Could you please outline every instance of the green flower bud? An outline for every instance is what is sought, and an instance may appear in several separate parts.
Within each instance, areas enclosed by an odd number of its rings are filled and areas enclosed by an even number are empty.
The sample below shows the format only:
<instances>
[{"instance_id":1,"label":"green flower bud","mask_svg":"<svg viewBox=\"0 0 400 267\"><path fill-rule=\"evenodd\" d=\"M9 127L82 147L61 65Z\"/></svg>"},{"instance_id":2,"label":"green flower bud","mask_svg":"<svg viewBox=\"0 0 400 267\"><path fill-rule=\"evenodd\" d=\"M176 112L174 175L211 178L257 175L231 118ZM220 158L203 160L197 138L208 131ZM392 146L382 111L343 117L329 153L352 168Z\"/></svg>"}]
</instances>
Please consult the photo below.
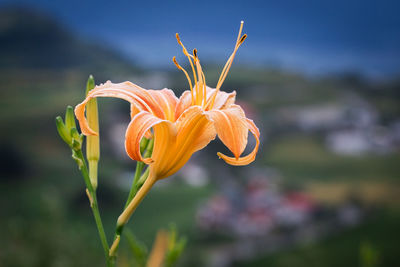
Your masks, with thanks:
<instances>
[{"instance_id":1,"label":"green flower bud","mask_svg":"<svg viewBox=\"0 0 400 267\"><path fill-rule=\"evenodd\" d=\"M77 128L76 126L74 112L73 113L73 108L71 106L67 106L65 117L65 125L69 130L73 128Z\"/></svg>"},{"instance_id":2,"label":"green flower bud","mask_svg":"<svg viewBox=\"0 0 400 267\"><path fill-rule=\"evenodd\" d=\"M64 141L66 143L70 146L72 145L72 138L69 131L68 130L61 117L59 116L57 117L56 118L56 124L57 130L60 136Z\"/></svg>"},{"instance_id":3,"label":"green flower bud","mask_svg":"<svg viewBox=\"0 0 400 267\"><path fill-rule=\"evenodd\" d=\"M142 154L145 150L148 144L149 140L150 139L144 138L143 138L140 143L140 151Z\"/></svg>"},{"instance_id":4,"label":"green flower bud","mask_svg":"<svg viewBox=\"0 0 400 267\"><path fill-rule=\"evenodd\" d=\"M90 75L87 82L86 91L85 96L86 94L86 97L90 90L91 90L95 87L95 83L94 78L92 75Z\"/></svg>"},{"instance_id":5,"label":"green flower bud","mask_svg":"<svg viewBox=\"0 0 400 267\"><path fill-rule=\"evenodd\" d=\"M98 164L100 157L100 142L99 135L96 136L90 135L86 139L86 154L89 165L89 175L93 188L97 188ZM97 104L97 99L92 99L87 103L86 110L86 115L89 127L98 133L99 133L98 109ZM86 96L95 86L94 78L91 74L87 82L86 91Z\"/></svg>"}]
</instances>

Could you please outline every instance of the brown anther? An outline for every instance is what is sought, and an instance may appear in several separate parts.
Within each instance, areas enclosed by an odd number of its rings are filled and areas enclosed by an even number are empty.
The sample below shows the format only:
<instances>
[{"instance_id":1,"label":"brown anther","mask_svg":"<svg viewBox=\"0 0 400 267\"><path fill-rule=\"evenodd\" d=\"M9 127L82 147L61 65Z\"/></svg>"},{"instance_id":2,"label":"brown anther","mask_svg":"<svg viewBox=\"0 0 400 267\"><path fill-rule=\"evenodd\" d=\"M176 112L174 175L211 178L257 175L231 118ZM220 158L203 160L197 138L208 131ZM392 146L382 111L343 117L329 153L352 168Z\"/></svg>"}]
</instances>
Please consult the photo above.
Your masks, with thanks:
<instances>
[{"instance_id":1,"label":"brown anther","mask_svg":"<svg viewBox=\"0 0 400 267\"><path fill-rule=\"evenodd\" d=\"M176 33L176 38L179 44L182 45L182 42L181 41L178 33Z\"/></svg>"},{"instance_id":2,"label":"brown anther","mask_svg":"<svg viewBox=\"0 0 400 267\"><path fill-rule=\"evenodd\" d=\"M245 40L247 38L247 34L244 34L241 38L239 42L239 44L242 44Z\"/></svg>"}]
</instances>

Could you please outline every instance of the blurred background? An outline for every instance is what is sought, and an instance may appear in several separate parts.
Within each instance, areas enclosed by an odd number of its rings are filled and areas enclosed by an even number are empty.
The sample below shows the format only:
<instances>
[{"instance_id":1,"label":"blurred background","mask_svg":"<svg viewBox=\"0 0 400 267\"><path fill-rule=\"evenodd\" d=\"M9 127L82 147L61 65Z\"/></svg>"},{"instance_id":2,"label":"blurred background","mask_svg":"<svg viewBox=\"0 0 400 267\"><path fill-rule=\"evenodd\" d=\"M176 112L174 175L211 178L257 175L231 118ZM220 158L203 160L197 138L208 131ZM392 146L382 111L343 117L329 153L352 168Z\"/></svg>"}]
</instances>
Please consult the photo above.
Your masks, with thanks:
<instances>
[{"instance_id":1,"label":"blurred background","mask_svg":"<svg viewBox=\"0 0 400 267\"><path fill-rule=\"evenodd\" d=\"M171 63L173 55L184 65L185 59L173 35L178 31L184 43L190 49L197 48L209 86L214 87L224 64L233 49L240 21L245 20L244 31L249 37L239 51L222 90L238 92L237 100L261 130L262 145L255 162L246 167L230 167L217 157L216 151L228 153L226 148L217 140L193 157L186 166L173 177L158 183L135 213L129 225L134 234L150 246L158 228L167 228L172 221L188 239L188 245L179 266L400 266L398 235L400 219L400 24L398 1L237 1L223 2L206 0L194 3L174 1L86 1L2 0L0 6L0 174L0 266L104 266L102 251L84 189L84 183L67 147L57 135L54 118L64 114L66 105L74 106L83 99L87 77L93 73L97 84L110 80L117 82L129 80L145 88L161 89L165 87L173 89L177 95L188 88L184 75ZM100 99L101 156L98 192L101 212L110 238L128 193L136 164L124 154L124 132L129 121L129 103L113 99ZM129 263L132 257L125 239L120 252L121 264ZM249 149L255 144L250 138Z\"/></svg>"}]
</instances>

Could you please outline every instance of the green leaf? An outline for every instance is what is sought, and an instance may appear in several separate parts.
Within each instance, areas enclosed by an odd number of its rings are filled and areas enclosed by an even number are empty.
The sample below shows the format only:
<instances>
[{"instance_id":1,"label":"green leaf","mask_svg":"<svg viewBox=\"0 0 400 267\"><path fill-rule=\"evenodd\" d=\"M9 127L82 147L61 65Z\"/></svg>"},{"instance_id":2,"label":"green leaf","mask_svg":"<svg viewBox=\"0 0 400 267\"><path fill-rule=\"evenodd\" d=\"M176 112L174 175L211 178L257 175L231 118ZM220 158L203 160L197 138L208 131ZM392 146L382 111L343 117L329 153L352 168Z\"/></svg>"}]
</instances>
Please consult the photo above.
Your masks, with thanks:
<instances>
[{"instance_id":1,"label":"green leaf","mask_svg":"<svg viewBox=\"0 0 400 267\"><path fill-rule=\"evenodd\" d=\"M360 246L360 262L362 267L375 267L379 265L380 258L380 254L378 250L369 242L362 242Z\"/></svg>"},{"instance_id":2,"label":"green leaf","mask_svg":"<svg viewBox=\"0 0 400 267\"><path fill-rule=\"evenodd\" d=\"M175 225L171 224L170 226L169 239L168 251L167 252L165 262L165 267L170 267L175 266L175 265L179 259L186 245L187 241L186 237L182 237L178 238L178 233Z\"/></svg>"},{"instance_id":3,"label":"green leaf","mask_svg":"<svg viewBox=\"0 0 400 267\"><path fill-rule=\"evenodd\" d=\"M129 246L134 257L134 266L138 266L142 267L146 266L146 263L148 254L148 250L146 246L140 241L136 238L130 229L126 228L124 232L127 238L129 245Z\"/></svg>"}]
</instances>

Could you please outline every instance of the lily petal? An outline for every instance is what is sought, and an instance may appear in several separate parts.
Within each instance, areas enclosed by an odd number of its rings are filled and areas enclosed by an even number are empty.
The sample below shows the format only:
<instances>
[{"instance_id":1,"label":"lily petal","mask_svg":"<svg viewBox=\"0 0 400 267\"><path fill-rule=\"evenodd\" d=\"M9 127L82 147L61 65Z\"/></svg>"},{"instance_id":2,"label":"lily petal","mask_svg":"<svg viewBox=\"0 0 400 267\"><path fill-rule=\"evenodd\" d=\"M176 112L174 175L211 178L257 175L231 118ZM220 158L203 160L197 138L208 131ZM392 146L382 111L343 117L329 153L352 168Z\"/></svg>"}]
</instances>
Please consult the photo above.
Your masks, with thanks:
<instances>
[{"instance_id":1,"label":"lily petal","mask_svg":"<svg viewBox=\"0 0 400 267\"><path fill-rule=\"evenodd\" d=\"M158 90L148 90L149 92L156 101L163 111L164 115L164 118L168 120L173 121L175 120L175 111L178 100L173 91L165 88L166 89Z\"/></svg>"},{"instance_id":2,"label":"lily petal","mask_svg":"<svg viewBox=\"0 0 400 267\"><path fill-rule=\"evenodd\" d=\"M140 142L144 135L153 127L156 136L153 153L158 146L163 145L163 138L166 138L165 135L169 135L166 137L172 137L175 135L176 131L174 124L169 121L160 119L156 117L150 113L145 111L142 111L136 114L128 126L126 133L125 140L125 146L127 154L134 160L138 161L142 161L148 164L154 161L150 158L143 159L140 150ZM161 143L159 142L161 137Z\"/></svg>"},{"instance_id":3,"label":"lily petal","mask_svg":"<svg viewBox=\"0 0 400 267\"><path fill-rule=\"evenodd\" d=\"M197 151L203 148L211 141L215 139L216 133L215 128L212 121L210 121L207 115L200 106L194 106L187 109L178 119L176 123L178 132L178 138L177 142L181 144L180 149L183 149L184 146L190 144L192 150ZM186 145L182 145L183 142Z\"/></svg>"},{"instance_id":4,"label":"lily petal","mask_svg":"<svg viewBox=\"0 0 400 267\"><path fill-rule=\"evenodd\" d=\"M214 105L213 105L212 109L222 109L230 107L235 101L236 95L236 91L230 92L232 93L227 93L222 91L218 91L214 101ZM189 91L184 91L178 101L176 106L175 115L175 119L178 119L181 114L188 108L191 106L192 100L191 92ZM207 94L207 98L206 103L210 102L210 101L214 94L216 90L216 89L208 87L206 87ZM196 94L194 91L194 96L195 98Z\"/></svg>"},{"instance_id":5,"label":"lily petal","mask_svg":"<svg viewBox=\"0 0 400 267\"><path fill-rule=\"evenodd\" d=\"M176 122L177 136L173 146L171 145L165 150L163 155L159 154L153 150L153 158L155 162L150 167L157 170L157 177L160 179L167 177L177 172L189 159L193 153L203 148L211 141L215 139L216 133L213 122L209 120L207 116L200 106L194 106L189 108L180 116ZM155 133L156 139L158 134L156 131Z\"/></svg>"},{"instance_id":6,"label":"lily petal","mask_svg":"<svg viewBox=\"0 0 400 267\"><path fill-rule=\"evenodd\" d=\"M244 150L247 144L248 131L249 127L243 110L237 105L232 105L230 108L221 110L213 110L206 112L214 122L215 127L219 137L223 143L227 146L234 155L237 160Z\"/></svg>"},{"instance_id":7,"label":"lily petal","mask_svg":"<svg viewBox=\"0 0 400 267\"><path fill-rule=\"evenodd\" d=\"M250 132L254 135L256 142L255 148L253 150L250 154L244 157L241 157L237 159L232 157L229 157L219 152L216 154L221 158L227 163L231 165L241 166L250 164L250 163L254 161L259 147L259 141L260 133L258 129L252 120L248 119L246 119Z\"/></svg>"},{"instance_id":8,"label":"lily petal","mask_svg":"<svg viewBox=\"0 0 400 267\"><path fill-rule=\"evenodd\" d=\"M131 115L134 115L143 110L150 112L156 116L163 119L167 117L161 107L149 91L142 88L130 82L115 84L108 81L106 83L95 87L94 89L90 91L85 100L75 108L75 114L80 123L82 133L86 135L97 135L97 133L88 126L84 113L86 104L90 99L97 97L114 97L123 99L131 103ZM154 93L154 95L166 95L166 98L171 99L172 97L171 92L163 90L163 93ZM173 99L168 102L173 104Z\"/></svg>"},{"instance_id":9,"label":"lily petal","mask_svg":"<svg viewBox=\"0 0 400 267\"><path fill-rule=\"evenodd\" d=\"M190 107L192 102L192 99L191 92L187 90L185 91L184 91L178 101L175 112L175 119L178 119L184 111Z\"/></svg>"},{"instance_id":10,"label":"lily petal","mask_svg":"<svg viewBox=\"0 0 400 267\"><path fill-rule=\"evenodd\" d=\"M236 96L236 91L229 93L222 91L218 90L217 95L216 95L212 109L223 109L228 107L234 104ZM210 101L212 97L215 93L216 89L208 87L207 88L207 101Z\"/></svg>"},{"instance_id":11,"label":"lily petal","mask_svg":"<svg viewBox=\"0 0 400 267\"><path fill-rule=\"evenodd\" d=\"M130 112L131 118L132 119L135 115L141 111L135 104L131 104Z\"/></svg>"},{"instance_id":12,"label":"lily petal","mask_svg":"<svg viewBox=\"0 0 400 267\"><path fill-rule=\"evenodd\" d=\"M95 87L103 90L108 90L112 91L116 94L118 94L118 96L115 96L126 100L136 105L139 110L144 110L152 113L156 116L160 118L165 118L164 113L158 102L153 97L151 93L152 90L147 90L133 83L128 81L121 83L112 83L108 80L105 84ZM128 99L119 96L121 93L122 96L127 95Z\"/></svg>"}]
</instances>

